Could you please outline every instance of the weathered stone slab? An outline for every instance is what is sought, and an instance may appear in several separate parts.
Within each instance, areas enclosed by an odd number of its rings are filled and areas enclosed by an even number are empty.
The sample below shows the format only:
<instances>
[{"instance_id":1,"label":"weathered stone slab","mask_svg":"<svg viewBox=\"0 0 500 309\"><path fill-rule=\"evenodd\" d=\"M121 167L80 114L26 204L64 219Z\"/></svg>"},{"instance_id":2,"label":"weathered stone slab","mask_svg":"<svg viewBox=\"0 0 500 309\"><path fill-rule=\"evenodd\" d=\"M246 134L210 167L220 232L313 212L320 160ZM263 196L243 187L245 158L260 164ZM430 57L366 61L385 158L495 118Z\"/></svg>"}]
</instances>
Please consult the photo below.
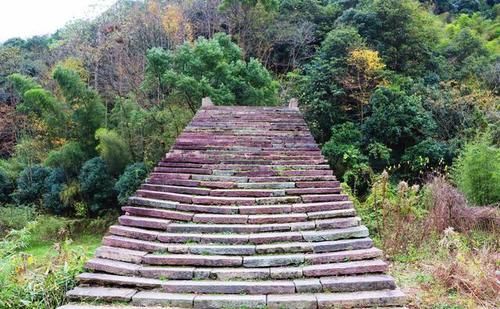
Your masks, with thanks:
<instances>
[{"instance_id":1,"label":"weathered stone slab","mask_svg":"<svg viewBox=\"0 0 500 309\"><path fill-rule=\"evenodd\" d=\"M322 287L321 283L319 279L295 279L294 282L296 289L297 293L313 293L322 292Z\"/></svg>"},{"instance_id":2,"label":"weathered stone slab","mask_svg":"<svg viewBox=\"0 0 500 309\"><path fill-rule=\"evenodd\" d=\"M318 308L316 296L312 294L291 294L287 295L267 295L267 309L282 309L284 308L289 309L316 309Z\"/></svg>"},{"instance_id":3,"label":"weathered stone slab","mask_svg":"<svg viewBox=\"0 0 500 309\"><path fill-rule=\"evenodd\" d=\"M133 238L151 241L156 240L158 233L157 231L152 231L144 229L130 227L124 226L114 225L109 228L110 233L115 235Z\"/></svg>"},{"instance_id":4,"label":"weathered stone slab","mask_svg":"<svg viewBox=\"0 0 500 309\"><path fill-rule=\"evenodd\" d=\"M131 263L121 262L113 260L102 259L98 258L94 258L85 263L85 268L91 270L104 272L112 274L125 275L136 275L140 267L139 265Z\"/></svg>"},{"instance_id":5,"label":"weathered stone slab","mask_svg":"<svg viewBox=\"0 0 500 309\"><path fill-rule=\"evenodd\" d=\"M270 275L272 279L290 279L301 278L303 274L302 271L302 267L275 267L270 269Z\"/></svg>"},{"instance_id":6,"label":"weathered stone slab","mask_svg":"<svg viewBox=\"0 0 500 309\"><path fill-rule=\"evenodd\" d=\"M138 216L152 217L166 219L184 221L191 221L194 214L192 213L169 210L158 209L148 208L134 207L126 206L121 208L122 210L133 215Z\"/></svg>"},{"instance_id":7,"label":"weathered stone slab","mask_svg":"<svg viewBox=\"0 0 500 309\"><path fill-rule=\"evenodd\" d=\"M209 309L232 308L264 308L266 305L266 295L199 295L195 297L194 304L194 309Z\"/></svg>"},{"instance_id":8,"label":"weathered stone slab","mask_svg":"<svg viewBox=\"0 0 500 309\"><path fill-rule=\"evenodd\" d=\"M137 290L133 289L117 288L93 287L77 287L67 292L66 295L69 299L76 300L80 300L93 301L97 300L106 301L122 301L127 302L131 300L133 295L137 293Z\"/></svg>"},{"instance_id":9,"label":"weathered stone slab","mask_svg":"<svg viewBox=\"0 0 500 309\"><path fill-rule=\"evenodd\" d=\"M349 239L343 240L329 241L313 243L313 251L316 253L329 252L346 250L363 249L371 248L374 242L369 238L362 238L360 239Z\"/></svg>"},{"instance_id":10,"label":"weathered stone slab","mask_svg":"<svg viewBox=\"0 0 500 309\"><path fill-rule=\"evenodd\" d=\"M141 217L126 215L119 217L119 223L123 225L130 226L148 228L154 229L165 230L167 227L171 222L171 220L158 219L154 218Z\"/></svg>"},{"instance_id":11,"label":"weathered stone slab","mask_svg":"<svg viewBox=\"0 0 500 309\"><path fill-rule=\"evenodd\" d=\"M357 226L348 228L340 229L326 230L312 231L305 231L301 232L305 240L308 241L314 242L332 240L344 239L353 238L360 238L367 237L369 234L368 229L364 226Z\"/></svg>"},{"instance_id":12,"label":"weathered stone slab","mask_svg":"<svg viewBox=\"0 0 500 309\"><path fill-rule=\"evenodd\" d=\"M305 259L306 263L315 264L322 264L342 262L352 261L359 260L367 259L378 258L382 256L382 251L379 249L373 247L368 249L352 250L339 251L335 252L330 252L315 254L306 254Z\"/></svg>"},{"instance_id":13,"label":"weathered stone slab","mask_svg":"<svg viewBox=\"0 0 500 309\"><path fill-rule=\"evenodd\" d=\"M184 255L179 254L177 255L146 255L143 259L145 264L158 265L199 266L214 266L223 267L238 266L242 265L242 257L214 256L185 255Z\"/></svg>"},{"instance_id":14,"label":"weathered stone slab","mask_svg":"<svg viewBox=\"0 0 500 309\"><path fill-rule=\"evenodd\" d=\"M247 223L248 219L248 215L240 215L206 214L195 214L193 218L193 222L200 223L210 223L233 224L242 224Z\"/></svg>"},{"instance_id":15,"label":"weathered stone slab","mask_svg":"<svg viewBox=\"0 0 500 309\"><path fill-rule=\"evenodd\" d=\"M175 280L188 280L194 278L194 273L195 267L162 267L148 266L144 266L139 269L139 274L144 277L149 278L154 278L164 280L162 279Z\"/></svg>"},{"instance_id":16,"label":"weathered stone slab","mask_svg":"<svg viewBox=\"0 0 500 309\"><path fill-rule=\"evenodd\" d=\"M163 283L163 289L168 293L178 293L215 294L289 294L295 292L295 286L292 281L286 281L282 280L278 281L210 281L188 281L179 280L175 281L167 281Z\"/></svg>"},{"instance_id":17,"label":"weathered stone slab","mask_svg":"<svg viewBox=\"0 0 500 309\"><path fill-rule=\"evenodd\" d=\"M257 256L247 256L243 257L243 267L264 267L279 266L298 265L304 262L304 254L294 254L292 255L279 255Z\"/></svg>"},{"instance_id":18,"label":"weathered stone slab","mask_svg":"<svg viewBox=\"0 0 500 309\"><path fill-rule=\"evenodd\" d=\"M392 306L399 306L404 305L405 301L404 294L399 290L383 290L379 291L362 291L346 293L335 293L315 294L318 301L318 308L322 309L325 308L351 307Z\"/></svg>"},{"instance_id":19,"label":"weathered stone slab","mask_svg":"<svg viewBox=\"0 0 500 309\"><path fill-rule=\"evenodd\" d=\"M153 306L161 306L182 307L191 308L193 305L195 295L191 294L165 293L156 292L150 291L141 291L134 295L132 299L132 304L138 306L148 307Z\"/></svg>"},{"instance_id":20,"label":"weathered stone slab","mask_svg":"<svg viewBox=\"0 0 500 309\"><path fill-rule=\"evenodd\" d=\"M153 288L158 288L162 286L162 281L160 280L146 278L123 276L111 275L107 274L95 273L83 273L77 276L77 280L81 283L88 284L113 285L126 286L136 287Z\"/></svg>"},{"instance_id":21,"label":"weathered stone slab","mask_svg":"<svg viewBox=\"0 0 500 309\"><path fill-rule=\"evenodd\" d=\"M383 272L387 271L387 264L380 260L369 260L365 261L359 261L339 263L327 264L320 264L308 266L304 266L303 270L304 276L311 277L329 276L346 275L354 274L373 273Z\"/></svg>"},{"instance_id":22,"label":"weathered stone slab","mask_svg":"<svg viewBox=\"0 0 500 309\"><path fill-rule=\"evenodd\" d=\"M189 251L191 254L210 255L251 255L255 254L255 245L189 245Z\"/></svg>"},{"instance_id":23,"label":"weathered stone slab","mask_svg":"<svg viewBox=\"0 0 500 309\"><path fill-rule=\"evenodd\" d=\"M292 204L292 211L301 213L304 212L311 212L326 211L340 209L352 209L354 204L350 201L335 201L333 202L324 202L308 203Z\"/></svg>"},{"instance_id":24,"label":"weathered stone slab","mask_svg":"<svg viewBox=\"0 0 500 309\"><path fill-rule=\"evenodd\" d=\"M366 275L362 276L346 276L326 277L322 277L320 280L324 291L333 292L353 292L357 291L380 290L388 289L392 290L396 288L396 286L393 278L387 275Z\"/></svg>"},{"instance_id":25,"label":"weathered stone slab","mask_svg":"<svg viewBox=\"0 0 500 309\"><path fill-rule=\"evenodd\" d=\"M142 259L147 253L146 251L139 251L119 248L104 246L102 246L96 249L95 258L99 258L113 260L133 263L137 264L141 263Z\"/></svg>"},{"instance_id":26,"label":"weathered stone slab","mask_svg":"<svg viewBox=\"0 0 500 309\"><path fill-rule=\"evenodd\" d=\"M169 245L157 242L153 242L140 240L117 236L111 235L113 236L105 236L103 240L103 244L107 246L123 248L132 250L152 252L164 252L168 251Z\"/></svg>"},{"instance_id":27,"label":"weathered stone slab","mask_svg":"<svg viewBox=\"0 0 500 309\"><path fill-rule=\"evenodd\" d=\"M133 196L129 198L129 203L132 205L146 206L156 208L173 209L177 208L175 207L180 203L173 201L167 201L155 199L146 198L142 197Z\"/></svg>"},{"instance_id":28,"label":"weathered stone slab","mask_svg":"<svg viewBox=\"0 0 500 309\"><path fill-rule=\"evenodd\" d=\"M253 224L277 223L285 223L305 221L307 220L307 215L305 214L293 213L289 214L277 214L255 215L249 215L248 218L248 223Z\"/></svg>"},{"instance_id":29,"label":"weathered stone slab","mask_svg":"<svg viewBox=\"0 0 500 309\"><path fill-rule=\"evenodd\" d=\"M260 205L258 206L244 206L238 207L239 213L242 214L250 215L259 214L273 214L290 213L292 209L292 205Z\"/></svg>"},{"instance_id":30,"label":"weathered stone slab","mask_svg":"<svg viewBox=\"0 0 500 309\"><path fill-rule=\"evenodd\" d=\"M256 244L265 244L277 242L288 242L299 241L303 240L301 232L272 232L268 233L262 233L250 234L248 237L248 242Z\"/></svg>"},{"instance_id":31,"label":"weathered stone slab","mask_svg":"<svg viewBox=\"0 0 500 309\"><path fill-rule=\"evenodd\" d=\"M358 217L350 217L346 218L341 218L325 219L315 220L315 222L317 230L336 229L341 228L345 228L359 226L361 219Z\"/></svg>"},{"instance_id":32,"label":"weathered stone slab","mask_svg":"<svg viewBox=\"0 0 500 309\"><path fill-rule=\"evenodd\" d=\"M210 272L210 279L225 280L227 281L232 280L266 280L270 278L270 270L267 268L213 268Z\"/></svg>"},{"instance_id":33,"label":"weathered stone slab","mask_svg":"<svg viewBox=\"0 0 500 309\"><path fill-rule=\"evenodd\" d=\"M261 244L256 246L256 252L259 254L265 254L288 253L294 253L313 252L313 244L306 242L286 242L282 243Z\"/></svg>"}]
</instances>

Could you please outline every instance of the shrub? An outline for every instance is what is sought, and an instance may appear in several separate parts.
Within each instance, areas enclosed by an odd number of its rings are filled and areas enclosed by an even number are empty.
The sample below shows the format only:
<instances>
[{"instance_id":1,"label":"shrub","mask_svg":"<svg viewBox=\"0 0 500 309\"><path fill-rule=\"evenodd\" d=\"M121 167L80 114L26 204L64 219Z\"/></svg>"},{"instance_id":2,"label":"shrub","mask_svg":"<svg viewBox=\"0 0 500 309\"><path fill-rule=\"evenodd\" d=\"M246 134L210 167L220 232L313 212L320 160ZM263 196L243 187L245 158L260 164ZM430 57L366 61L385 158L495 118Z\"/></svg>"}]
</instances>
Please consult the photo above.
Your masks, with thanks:
<instances>
[{"instance_id":1,"label":"shrub","mask_svg":"<svg viewBox=\"0 0 500 309\"><path fill-rule=\"evenodd\" d=\"M332 167L336 172L337 176L342 177L353 189L356 194L366 191L372 172L371 168L367 164L368 158L361 152L361 132L353 122L347 122L332 127L332 134L330 140L323 146L322 151Z\"/></svg>"},{"instance_id":2,"label":"shrub","mask_svg":"<svg viewBox=\"0 0 500 309\"><path fill-rule=\"evenodd\" d=\"M114 198L115 194L113 189L114 185L114 179L110 176L106 162L99 156L89 160L83 165L78 178L80 183L80 188L83 199L89 206L90 214L97 214L106 208L109 208L115 205Z\"/></svg>"},{"instance_id":3,"label":"shrub","mask_svg":"<svg viewBox=\"0 0 500 309\"><path fill-rule=\"evenodd\" d=\"M472 202L479 205L486 205L500 202L500 149L496 146L491 144L490 134L486 134L474 142L468 143L454 163L452 171L452 178L458 187L466 196Z\"/></svg>"},{"instance_id":4,"label":"shrub","mask_svg":"<svg viewBox=\"0 0 500 309\"><path fill-rule=\"evenodd\" d=\"M55 214L62 214L67 210L65 206L61 201L60 196L64 186L65 176L64 169L58 168L56 169L51 169L49 174L45 180L45 192L43 195L43 204L44 208Z\"/></svg>"},{"instance_id":5,"label":"shrub","mask_svg":"<svg viewBox=\"0 0 500 309\"><path fill-rule=\"evenodd\" d=\"M17 189L13 194L15 201L19 204L26 204L35 203L40 204L42 200L45 189L45 181L47 177L50 173L50 169L42 166L34 166L25 168L20 174L17 180Z\"/></svg>"},{"instance_id":6,"label":"shrub","mask_svg":"<svg viewBox=\"0 0 500 309\"><path fill-rule=\"evenodd\" d=\"M477 228L481 228L493 232L500 223L500 211L492 207L469 207L463 194L450 184L442 177L434 177L433 180L426 185L427 193L427 207L430 211L427 217L427 230L433 230L437 232L441 232L450 227L461 232L467 232Z\"/></svg>"},{"instance_id":7,"label":"shrub","mask_svg":"<svg viewBox=\"0 0 500 309\"><path fill-rule=\"evenodd\" d=\"M65 293L76 285L75 276L82 271L84 260L84 250L81 248L69 248L70 240L61 244L57 243L55 246L56 250L56 255L43 267L44 271L31 271L31 269L36 268L40 261L33 256L22 253L15 254L9 258L9 262L0 260L0 262L5 262L4 270L0 277L3 284L0 293L0 308L11 308L44 309L55 308L62 305L66 300Z\"/></svg>"},{"instance_id":8,"label":"shrub","mask_svg":"<svg viewBox=\"0 0 500 309\"><path fill-rule=\"evenodd\" d=\"M118 194L118 200L120 204L126 203L128 199L138 188L141 184L143 180L147 177L147 169L144 163L135 163L128 166L127 167L115 185L115 189Z\"/></svg>"},{"instance_id":9,"label":"shrub","mask_svg":"<svg viewBox=\"0 0 500 309\"><path fill-rule=\"evenodd\" d=\"M7 205L4 207L0 207L0 237L1 237L13 229L19 230L25 227L29 222L35 218L35 212L33 208L26 206L21 206Z\"/></svg>"},{"instance_id":10,"label":"shrub","mask_svg":"<svg viewBox=\"0 0 500 309\"><path fill-rule=\"evenodd\" d=\"M53 167L59 167L63 169L66 174L70 176L74 176L78 174L80 168L85 160L85 154L82 149L79 143L75 142L69 142L61 147L60 149L52 151L49 153L47 158L44 163L48 166Z\"/></svg>"},{"instance_id":11,"label":"shrub","mask_svg":"<svg viewBox=\"0 0 500 309\"><path fill-rule=\"evenodd\" d=\"M6 203L10 201L10 195L13 191L14 190L14 186L10 179L7 176L1 169L0 172L0 204Z\"/></svg>"},{"instance_id":12,"label":"shrub","mask_svg":"<svg viewBox=\"0 0 500 309\"><path fill-rule=\"evenodd\" d=\"M107 164L110 172L114 175L119 175L124 169L131 160L130 150L126 142L122 139L118 133L112 130L108 130L104 128L98 129L95 135L99 142L97 149L101 157Z\"/></svg>"},{"instance_id":13,"label":"shrub","mask_svg":"<svg viewBox=\"0 0 500 309\"><path fill-rule=\"evenodd\" d=\"M396 186L392 185L389 180L389 174L385 171L380 175L375 177L373 183L370 194L367 198L365 202L358 205L358 211L364 222L374 235L377 238L381 241L381 245L386 253L390 255L408 252L413 246L418 247L421 243L426 232L423 227L425 211L422 196L421 189L417 186L409 186L406 182L402 181Z\"/></svg>"}]
</instances>

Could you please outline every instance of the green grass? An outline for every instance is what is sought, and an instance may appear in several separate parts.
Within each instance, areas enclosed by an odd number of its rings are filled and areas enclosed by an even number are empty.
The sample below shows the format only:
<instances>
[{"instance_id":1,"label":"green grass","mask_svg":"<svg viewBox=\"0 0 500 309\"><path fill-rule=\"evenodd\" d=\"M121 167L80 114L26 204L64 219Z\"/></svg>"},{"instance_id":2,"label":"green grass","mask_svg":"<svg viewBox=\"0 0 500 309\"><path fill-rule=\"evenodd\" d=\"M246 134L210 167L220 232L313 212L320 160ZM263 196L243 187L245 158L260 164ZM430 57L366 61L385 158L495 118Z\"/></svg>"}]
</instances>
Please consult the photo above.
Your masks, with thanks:
<instances>
[{"instance_id":1,"label":"green grass","mask_svg":"<svg viewBox=\"0 0 500 309\"><path fill-rule=\"evenodd\" d=\"M68 249L80 249L84 252L86 257L88 258L92 257L96 249L100 246L103 235L99 234L87 235L77 235L76 239L72 239L72 240L68 246ZM37 241L30 244L28 248L22 251L27 254L32 255L35 260L43 260L57 255L54 242L46 241Z\"/></svg>"}]
</instances>

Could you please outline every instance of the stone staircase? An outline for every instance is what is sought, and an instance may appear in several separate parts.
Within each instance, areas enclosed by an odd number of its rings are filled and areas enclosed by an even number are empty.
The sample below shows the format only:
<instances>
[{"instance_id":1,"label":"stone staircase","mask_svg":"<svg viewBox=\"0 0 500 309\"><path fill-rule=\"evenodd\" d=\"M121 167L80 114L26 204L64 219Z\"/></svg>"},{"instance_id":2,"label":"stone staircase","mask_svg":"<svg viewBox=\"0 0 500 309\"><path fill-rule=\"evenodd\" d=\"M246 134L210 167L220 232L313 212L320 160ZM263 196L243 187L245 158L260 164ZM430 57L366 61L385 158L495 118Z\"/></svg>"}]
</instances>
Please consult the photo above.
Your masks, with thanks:
<instances>
[{"instance_id":1,"label":"stone staircase","mask_svg":"<svg viewBox=\"0 0 500 309\"><path fill-rule=\"evenodd\" d=\"M78 276L79 286L66 294L74 304L63 308L83 308L78 302L98 301L126 303L131 306L155 306L189 308L319 308L400 306L404 304L404 295L396 286L392 277L385 274L389 265L382 260L382 251L374 248L366 227L362 225L347 195L341 193L340 185L321 154L299 111L294 108L245 107L225 107L205 106L195 116L190 124L178 138L172 149L157 166L146 181L123 208L124 215L119 218L119 224L111 226L95 256L85 265L88 271Z\"/></svg>"}]
</instances>

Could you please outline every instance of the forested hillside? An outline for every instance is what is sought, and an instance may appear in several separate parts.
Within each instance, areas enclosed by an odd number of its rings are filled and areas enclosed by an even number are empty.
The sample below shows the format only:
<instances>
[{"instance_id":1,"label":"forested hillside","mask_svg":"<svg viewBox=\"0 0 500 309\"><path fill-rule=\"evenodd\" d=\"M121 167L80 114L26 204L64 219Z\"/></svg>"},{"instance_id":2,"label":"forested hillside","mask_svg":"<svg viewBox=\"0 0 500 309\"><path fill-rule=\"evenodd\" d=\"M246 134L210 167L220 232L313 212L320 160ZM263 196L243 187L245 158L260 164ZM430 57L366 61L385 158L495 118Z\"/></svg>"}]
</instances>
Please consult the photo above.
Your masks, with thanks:
<instances>
[{"instance_id":1,"label":"forested hillside","mask_svg":"<svg viewBox=\"0 0 500 309\"><path fill-rule=\"evenodd\" d=\"M0 307L17 308L19 298L33 308L56 306L63 300L62 292L73 285L73 275L81 266L81 256L67 248L65 241L80 231L102 230L91 224L97 222L105 227L147 175L149 171L166 152L200 106L202 98L209 96L216 105L283 105L295 96L314 136L345 190L355 199L358 212L390 259L398 263L394 270L403 287L416 290L411 304L417 307L456 308L496 307L498 301L495 271L498 267L500 180L500 97L500 4L495 0L362 0L119 0L108 10L93 20L74 20L51 35L4 41L0 47L0 236L8 235L0 244L0 285L11 287L0 292ZM55 237L62 243L53 266L54 281L63 280L66 287L52 285L48 294L46 278L37 277L38 286L22 286L34 272L18 253L34 244L29 239L46 220L63 220L62 232L49 229L47 238ZM71 261L72 270L62 269L66 258ZM15 255L18 264L6 263ZM432 259L431 267L421 266Z\"/></svg>"}]
</instances>

